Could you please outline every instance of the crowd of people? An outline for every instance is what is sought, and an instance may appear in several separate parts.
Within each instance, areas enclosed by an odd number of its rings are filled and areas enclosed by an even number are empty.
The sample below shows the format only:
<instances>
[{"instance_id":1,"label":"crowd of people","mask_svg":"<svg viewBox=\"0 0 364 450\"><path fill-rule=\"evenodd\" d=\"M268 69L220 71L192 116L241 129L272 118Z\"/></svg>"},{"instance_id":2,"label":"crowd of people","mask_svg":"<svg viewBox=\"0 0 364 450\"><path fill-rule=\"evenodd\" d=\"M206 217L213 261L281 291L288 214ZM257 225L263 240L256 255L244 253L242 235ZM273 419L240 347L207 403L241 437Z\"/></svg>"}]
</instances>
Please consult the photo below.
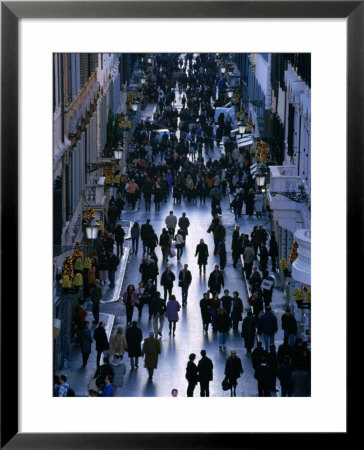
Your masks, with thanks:
<instances>
[{"instance_id":1,"label":"crowd of people","mask_svg":"<svg viewBox=\"0 0 364 450\"><path fill-rule=\"evenodd\" d=\"M211 201L211 223L207 231L213 235L214 246L210 249L202 237L195 249L195 255L200 274L205 274L209 255L219 256L219 263L208 276L200 307L203 332L207 334L211 323L213 334L218 333L219 350L225 351L229 332L238 330L241 322L241 333L257 379L259 396L267 396L276 391L276 377L281 381L282 395L309 395L309 350L307 344L296 338L297 328L294 316L288 311L281 317L285 341L275 353L274 337L278 329L277 320L270 308L274 283L269 275L268 264L270 257L271 269L275 273L278 248L274 233L268 234L263 225L255 226L250 235L241 233L237 225L231 236L233 266L236 270L242 257L244 274L250 285L249 309L243 320L243 302L238 291L226 289L224 273L227 260L226 230L221 217L221 199L229 194L232 198L231 207L237 219L243 212L243 206L248 217L252 217L255 211L260 218L262 209L253 205L261 199L250 171L251 159L250 152L239 148L230 133L234 125L229 115L220 115L215 122L215 108L226 104L229 100L218 70L216 55L203 54L194 58L188 53L185 60L172 56L156 56L154 69L147 72L147 83L142 94L144 101L159 103L154 120L142 121L136 127L128 149L126 173L120 178L116 199L112 198L107 230L100 232L97 249L91 262L95 270L89 282L89 294L93 304L94 325L98 324L92 338L84 308L85 299L81 297L78 311L79 337L84 367L87 363L93 338L96 342L97 368L90 391L101 396L119 395L125 373L124 352L128 352L131 370L138 368L138 359L143 358L151 381L161 352L160 339L166 318L170 337L175 337L181 309L187 307L189 287L194 279L187 263L178 273L174 273L167 261L175 256L179 262L187 245L190 222L185 212L178 218L171 209L165 220L165 226L160 232L154 229L149 218L141 226L135 221L131 229L132 255L138 255L140 240L142 245L142 260L139 267L140 278L128 286L122 296L126 311L126 334L120 327L108 343L103 322L99 322L99 306L107 269L111 290L115 285L115 272L123 250L125 233L121 225L115 223L126 203L134 210L137 200L150 213L153 198L155 211L160 211L160 205L172 197L174 203L181 203L206 205L206 200ZM213 363L202 349L199 364L195 365L196 354L190 354L186 370L187 396L193 396L195 386L200 382L200 396L209 396L209 383L213 378ZM244 372L241 360L233 349L226 361L224 389L230 389L232 397L236 395L237 380ZM142 332L133 316L135 310L140 321L146 304L153 329L143 341ZM212 161L211 154L215 144L223 143L222 156ZM181 110L175 106L175 90L183 92ZM157 248L161 249L165 269L159 274ZM175 282L181 290L181 304L175 293ZM256 336L262 336L265 349L260 341ZM158 132L161 127L168 131Z\"/></svg>"}]
</instances>

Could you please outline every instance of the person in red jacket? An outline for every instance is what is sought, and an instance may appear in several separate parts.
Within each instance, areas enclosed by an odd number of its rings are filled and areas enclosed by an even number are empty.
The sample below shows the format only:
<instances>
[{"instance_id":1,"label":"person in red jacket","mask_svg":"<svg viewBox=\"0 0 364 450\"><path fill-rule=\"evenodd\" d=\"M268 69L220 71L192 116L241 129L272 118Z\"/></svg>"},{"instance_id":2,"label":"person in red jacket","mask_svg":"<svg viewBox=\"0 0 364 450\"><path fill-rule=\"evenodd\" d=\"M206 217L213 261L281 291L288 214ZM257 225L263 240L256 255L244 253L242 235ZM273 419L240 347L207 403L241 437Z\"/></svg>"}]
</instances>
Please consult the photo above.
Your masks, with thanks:
<instances>
[{"instance_id":1,"label":"person in red jacket","mask_svg":"<svg viewBox=\"0 0 364 450\"><path fill-rule=\"evenodd\" d=\"M137 293L134 286L135 285L129 284L123 296L123 301L126 307L127 323L127 325L131 324L135 302L137 298Z\"/></svg>"}]
</instances>

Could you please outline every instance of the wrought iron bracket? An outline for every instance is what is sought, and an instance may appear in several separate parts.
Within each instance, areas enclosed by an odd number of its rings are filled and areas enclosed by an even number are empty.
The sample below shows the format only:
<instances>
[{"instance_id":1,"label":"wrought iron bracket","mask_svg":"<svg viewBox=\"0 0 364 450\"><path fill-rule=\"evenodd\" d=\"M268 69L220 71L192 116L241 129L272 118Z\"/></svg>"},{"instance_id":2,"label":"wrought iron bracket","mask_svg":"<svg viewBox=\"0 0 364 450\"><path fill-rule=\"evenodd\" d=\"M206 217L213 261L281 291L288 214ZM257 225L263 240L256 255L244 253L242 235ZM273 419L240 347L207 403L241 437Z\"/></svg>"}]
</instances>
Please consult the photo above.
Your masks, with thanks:
<instances>
[{"instance_id":1,"label":"wrought iron bracket","mask_svg":"<svg viewBox=\"0 0 364 450\"><path fill-rule=\"evenodd\" d=\"M104 162L102 163L87 163L86 168L86 172L89 173L97 170L104 167L111 166L112 166L112 163L108 162Z\"/></svg>"},{"instance_id":2,"label":"wrought iron bracket","mask_svg":"<svg viewBox=\"0 0 364 450\"><path fill-rule=\"evenodd\" d=\"M269 191L272 197L276 195L281 195L287 198L292 201L299 203L307 203L309 200L309 196L307 193L303 192L290 191L284 192L275 192Z\"/></svg>"}]
</instances>

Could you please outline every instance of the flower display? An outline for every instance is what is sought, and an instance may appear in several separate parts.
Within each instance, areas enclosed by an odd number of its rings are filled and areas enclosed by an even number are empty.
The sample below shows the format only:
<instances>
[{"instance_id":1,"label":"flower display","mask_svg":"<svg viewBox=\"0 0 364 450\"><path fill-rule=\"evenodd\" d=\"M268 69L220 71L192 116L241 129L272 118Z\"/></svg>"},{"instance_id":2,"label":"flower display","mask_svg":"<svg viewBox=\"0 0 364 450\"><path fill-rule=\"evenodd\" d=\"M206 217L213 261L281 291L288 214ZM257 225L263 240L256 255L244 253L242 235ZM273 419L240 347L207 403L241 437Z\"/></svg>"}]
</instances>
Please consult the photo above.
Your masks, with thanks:
<instances>
[{"instance_id":1,"label":"flower display","mask_svg":"<svg viewBox=\"0 0 364 450\"><path fill-rule=\"evenodd\" d=\"M301 290L297 288L295 288L294 291L293 295L293 299L297 302L298 301L302 301L303 299L303 294Z\"/></svg>"},{"instance_id":2,"label":"flower display","mask_svg":"<svg viewBox=\"0 0 364 450\"><path fill-rule=\"evenodd\" d=\"M64 275L63 277L62 275L62 288L71 288L71 281L68 275Z\"/></svg>"},{"instance_id":3,"label":"flower display","mask_svg":"<svg viewBox=\"0 0 364 450\"><path fill-rule=\"evenodd\" d=\"M78 258L77 260L76 258L75 264L74 266L75 270L82 271L84 267L82 260L83 259Z\"/></svg>"},{"instance_id":4,"label":"flower display","mask_svg":"<svg viewBox=\"0 0 364 450\"><path fill-rule=\"evenodd\" d=\"M72 262L76 262L77 260L78 259L83 260L83 253L79 248L75 247L75 248L72 255Z\"/></svg>"},{"instance_id":5,"label":"flower display","mask_svg":"<svg viewBox=\"0 0 364 450\"><path fill-rule=\"evenodd\" d=\"M69 280L72 280L74 276L73 265L73 261L72 257L66 257L64 261L61 274L63 280L63 277L67 276Z\"/></svg>"},{"instance_id":6,"label":"flower display","mask_svg":"<svg viewBox=\"0 0 364 450\"><path fill-rule=\"evenodd\" d=\"M81 273L77 273L74 280L74 286L78 287L82 286L82 277Z\"/></svg>"},{"instance_id":7,"label":"flower display","mask_svg":"<svg viewBox=\"0 0 364 450\"><path fill-rule=\"evenodd\" d=\"M87 257L84 262L83 267L85 269L90 269L91 267L91 259L88 257Z\"/></svg>"},{"instance_id":8,"label":"flower display","mask_svg":"<svg viewBox=\"0 0 364 450\"><path fill-rule=\"evenodd\" d=\"M295 240L292 244L291 249L289 260L291 264L297 259L298 255L297 248L298 250L298 244Z\"/></svg>"},{"instance_id":9,"label":"flower display","mask_svg":"<svg viewBox=\"0 0 364 450\"><path fill-rule=\"evenodd\" d=\"M288 264L286 260L287 259L282 258L280 261L280 266L282 271L287 270L288 270Z\"/></svg>"},{"instance_id":10,"label":"flower display","mask_svg":"<svg viewBox=\"0 0 364 450\"><path fill-rule=\"evenodd\" d=\"M91 206L90 206L87 211L87 216L86 214L85 222L87 223L91 221L91 217L94 216L95 216L95 211L93 207Z\"/></svg>"}]
</instances>

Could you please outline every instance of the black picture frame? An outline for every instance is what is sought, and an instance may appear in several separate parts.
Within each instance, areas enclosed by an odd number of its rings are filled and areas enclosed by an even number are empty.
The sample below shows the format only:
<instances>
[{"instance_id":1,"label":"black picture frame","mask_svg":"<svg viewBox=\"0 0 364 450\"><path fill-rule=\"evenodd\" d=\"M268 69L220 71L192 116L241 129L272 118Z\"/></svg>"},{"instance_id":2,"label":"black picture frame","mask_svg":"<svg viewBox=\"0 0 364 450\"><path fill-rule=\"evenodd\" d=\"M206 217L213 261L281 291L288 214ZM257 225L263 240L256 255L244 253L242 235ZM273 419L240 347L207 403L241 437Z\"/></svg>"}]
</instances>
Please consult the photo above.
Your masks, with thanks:
<instances>
[{"instance_id":1,"label":"black picture frame","mask_svg":"<svg viewBox=\"0 0 364 450\"><path fill-rule=\"evenodd\" d=\"M17 384L18 362L17 345L18 325L13 323L18 314L18 271L13 268L18 266L18 243L16 237L9 242L9 229L13 237L18 235L18 41L18 21L23 18L243 18L346 18L347 22L347 190L347 247L353 249L354 239L356 247L362 249L362 164L364 109L364 1L196 1L192 2L178 1L161 2L149 1L87 2L87 9L84 2L1 2L1 216L1 389L1 448L14 449L38 449L163 448L261 448L269 439L276 444L283 438L278 434L202 433L111 433L106 435L100 433L58 434L18 433L18 399ZM347 263L347 287L357 280L363 264L358 265L348 252ZM289 434L279 443L280 447L296 445L299 438L299 447L312 441L308 433L299 436L295 433ZM347 433L339 433L334 436L336 443L341 444L351 436L348 421ZM327 435L316 433L315 443L327 443ZM7 342L9 320L11 324L12 343Z\"/></svg>"}]
</instances>

